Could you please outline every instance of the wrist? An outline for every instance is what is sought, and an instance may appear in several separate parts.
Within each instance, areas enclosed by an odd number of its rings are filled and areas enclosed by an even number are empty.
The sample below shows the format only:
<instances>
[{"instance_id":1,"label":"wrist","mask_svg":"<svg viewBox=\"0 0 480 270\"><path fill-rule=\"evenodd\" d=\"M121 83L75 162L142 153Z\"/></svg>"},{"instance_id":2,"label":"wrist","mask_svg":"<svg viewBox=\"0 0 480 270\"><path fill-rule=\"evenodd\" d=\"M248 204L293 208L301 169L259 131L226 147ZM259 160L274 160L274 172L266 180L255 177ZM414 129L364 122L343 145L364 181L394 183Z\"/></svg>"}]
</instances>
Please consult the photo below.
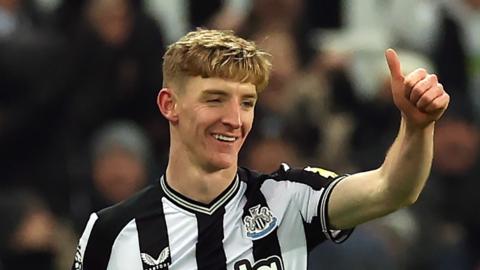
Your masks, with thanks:
<instances>
[{"instance_id":1,"label":"wrist","mask_svg":"<svg viewBox=\"0 0 480 270\"><path fill-rule=\"evenodd\" d=\"M426 124L419 125L419 124L411 122L404 117L402 115L401 126L405 134L405 135L409 135L428 134L433 134L433 132L435 125L435 121L432 121Z\"/></svg>"}]
</instances>

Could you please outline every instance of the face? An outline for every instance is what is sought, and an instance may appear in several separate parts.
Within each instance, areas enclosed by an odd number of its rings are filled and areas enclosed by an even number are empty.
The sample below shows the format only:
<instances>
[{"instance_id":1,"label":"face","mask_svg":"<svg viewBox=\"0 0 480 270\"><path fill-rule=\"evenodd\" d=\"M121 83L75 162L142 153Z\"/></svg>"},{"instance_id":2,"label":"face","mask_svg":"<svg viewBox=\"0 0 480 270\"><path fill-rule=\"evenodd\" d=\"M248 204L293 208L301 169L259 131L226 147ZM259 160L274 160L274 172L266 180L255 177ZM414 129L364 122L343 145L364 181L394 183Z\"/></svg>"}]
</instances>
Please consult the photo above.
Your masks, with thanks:
<instances>
[{"instance_id":1,"label":"face","mask_svg":"<svg viewBox=\"0 0 480 270\"><path fill-rule=\"evenodd\" d=\"M105 154L95 159L93 166L93 178L96 189L100 192L105 199L112 203L116 203L129 197L142 188L147 183L147 170L145 164L137 157L126 150L119 147L117 148L114 147L108 150Z\"/></svg>"},{"instance_id":2,"label":"face","mask_svg":"<svg viewBox=\"0 0 480 270\"><path fill-rule=\"evenodd\" d=\"M96 0L90 2L89 16L90 22L102 41L114 47L123 45L129 39L133 25L133 20L131 8L126 0Z\"/></svg>"},{"instance_id":3,"label":"face","mask_svg":"<svg viewBox=\"0 0 480 270\"><path fill-rule=\"evenodd\" d=\"M237 166L238 154L252 126L254 115L254 107L257 99L256 88L252 83L242 83L215 78L202 78L198 76L188 78L182 90L177 91L175 110L178 119L172 123L172 145L176 146L174 151L182 151L194 166L199 166L203 169L210 172Z\"/></svg>"}]
</instances>

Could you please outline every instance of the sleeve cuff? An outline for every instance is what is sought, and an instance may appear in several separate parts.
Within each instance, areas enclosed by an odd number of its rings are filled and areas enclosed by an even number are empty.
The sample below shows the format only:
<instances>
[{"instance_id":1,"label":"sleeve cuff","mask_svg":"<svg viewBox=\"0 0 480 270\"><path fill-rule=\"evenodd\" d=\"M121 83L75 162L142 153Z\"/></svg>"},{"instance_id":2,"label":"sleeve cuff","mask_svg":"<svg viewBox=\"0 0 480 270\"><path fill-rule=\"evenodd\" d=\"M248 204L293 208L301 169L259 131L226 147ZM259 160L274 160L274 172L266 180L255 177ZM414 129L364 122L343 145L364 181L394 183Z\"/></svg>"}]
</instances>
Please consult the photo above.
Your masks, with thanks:
<instances>
[{"instance_id":1,"label":"sleeve cuff","mask_svg":"<svg viewBox=\"0 0 480 270\"><path fill-rule=\"evenodd\" d=\"M328 202L332 191L337 184L349 175L345 175L340 177L336 179L326 188L322 197L318 208L321 226L322 231L326 237L328 239L337 244L341 243L348 239L352 232L353 232L354 228L349 229L345 230L338 230L330 229L328 218Z\"/></svg>"}]
</instances>

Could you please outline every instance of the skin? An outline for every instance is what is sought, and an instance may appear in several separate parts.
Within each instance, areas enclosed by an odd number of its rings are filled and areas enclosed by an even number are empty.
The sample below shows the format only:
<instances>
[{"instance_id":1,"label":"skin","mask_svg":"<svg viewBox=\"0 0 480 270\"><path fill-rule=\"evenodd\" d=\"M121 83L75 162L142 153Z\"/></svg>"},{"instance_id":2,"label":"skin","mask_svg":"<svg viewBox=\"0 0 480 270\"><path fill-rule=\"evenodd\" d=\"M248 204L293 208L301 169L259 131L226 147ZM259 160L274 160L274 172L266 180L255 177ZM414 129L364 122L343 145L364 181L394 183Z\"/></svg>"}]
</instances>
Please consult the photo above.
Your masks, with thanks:
<instances>
[{"instance_id":1,"label":"skin","mask_svg":"<svg viewBox=\"0 0 480 270\"><path fill-rule=\"evenodd\" d=\"M203 78L197 77L186 77L181 87L163 88L158 95L157 102L161 112L170 121L170 129L171 141L169 157L169 163L166 170L167 182L173 189L194 200L205 203L209 203L227 188L236 175L237 169L238 154L252 126L254 115L253 111L257 96L255 85L248 83L242 83L215 78ZM233 138L233 142L221 141L214 137L219 134Z\"/></svg>"},{"instance_id":2,"label":"skin","mask_svg":"<svg viewBox=\"0 0 480 270\"><path fill-rule=\"evenodd\" d=\"M352 175L340 182L332 192L329 204L329 215L331 226L340 229L350 228L367 221L387 214L403 207L413 204L417 199L427 180L431 167L433 155L433 146L434 124L441 117L448 106L450 98L438 81L436 75L429 74L423 69L418 69L406 75L402 73L399 58L394 50L390 49L385 53L391 76L391 87L393 99L402 116L399 132L382 165L378 169Z\"/></svg>"},{"instance_id":3,"label":"skin","mask_svg":"<svg viewBox=\"0 0 480 270\"><path fill-rule=\"evenodd\" d=\"M247 83L240 83L214 78L186 77L182 89L174 86L162 89L158 95L157 102L161 112L170 122L171 145L169 162L166 173L168 184L178 192L198 202L209 203L219 195L233 180L237 170L238 153L252 126L253 120L253 107L256 101L255 85ZM378 169L354 174L341 181L332 192L328 209L329 221L334 228L345 229L384 215L415 202L424 186L430 171L433 153L433 134L435 121L439 119L447 108L450 99L435 75L428 74L423 68L406 75L402 73L399 59L394 50L388 49L385 54L391 74L392 95L396 106L401 112L402 118L398 134L383 163ZM222 134L235 137L236 141L229 143L221 142L214 138L213 134Z\"/></svg>"}]
</instances>

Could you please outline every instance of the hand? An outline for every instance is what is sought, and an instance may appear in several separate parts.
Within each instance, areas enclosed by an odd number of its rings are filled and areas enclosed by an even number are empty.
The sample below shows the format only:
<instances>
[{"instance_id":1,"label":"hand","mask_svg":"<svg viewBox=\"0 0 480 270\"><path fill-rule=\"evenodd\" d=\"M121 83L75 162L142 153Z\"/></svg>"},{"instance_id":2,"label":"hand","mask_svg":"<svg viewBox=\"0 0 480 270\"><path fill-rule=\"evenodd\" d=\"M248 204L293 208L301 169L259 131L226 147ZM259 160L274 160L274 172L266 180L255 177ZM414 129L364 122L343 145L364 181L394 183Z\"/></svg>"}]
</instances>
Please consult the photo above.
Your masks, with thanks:
<instances>
[{"instance_id":1,"label":"hand","mask_svg":"<svg viewBox=\"0 0 480 270\"><path fill-rule=\"evenodd\" d=\"M450 100L449 96L438 81L436 74L428 74L426 70L421 68L414 71L405 76L402 74L400 61L396 52L392 49L388 49L385 53L386 59L390 70L391 78L391 86L394 103L401 112L407 124L416 127L423 128L439 119L447 108Z\"/></svg>"}]
</instances>

